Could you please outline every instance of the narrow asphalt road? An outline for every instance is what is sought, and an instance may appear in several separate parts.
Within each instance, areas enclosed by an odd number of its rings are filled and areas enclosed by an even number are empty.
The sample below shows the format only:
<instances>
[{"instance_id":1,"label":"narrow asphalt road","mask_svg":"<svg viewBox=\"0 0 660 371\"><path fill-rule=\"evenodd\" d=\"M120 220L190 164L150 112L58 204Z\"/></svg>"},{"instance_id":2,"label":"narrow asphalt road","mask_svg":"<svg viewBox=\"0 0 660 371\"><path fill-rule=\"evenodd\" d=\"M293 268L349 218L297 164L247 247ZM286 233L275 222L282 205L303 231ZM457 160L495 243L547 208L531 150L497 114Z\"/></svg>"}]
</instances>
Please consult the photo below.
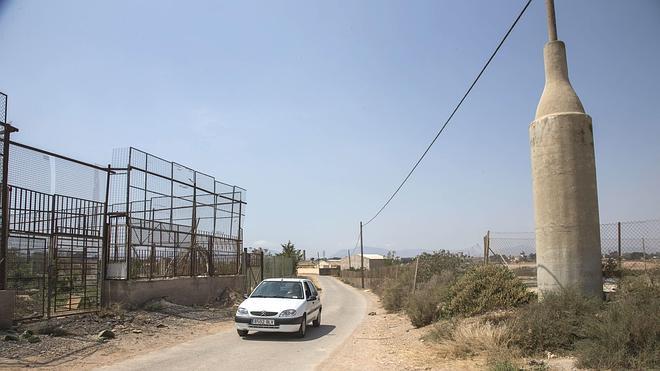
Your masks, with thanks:
<instances>
[{"instance_id":1,"label":"narrow asphalt road","mask_svg":"<svg viewBox=\"0 0 660 371\"><path fill-rule=\"evenodd\" d=\"M317 328L309 327L305 338L299 339L290 334L268 333L255 333L241 340L234 329L221 332L150 353L112 365L101 368L103 370L282 370L312 370L324 360L340 345L346 340L366 315L366 299L359 291L344 284L331 277L320 277L321 297L323 305L322 325Z\"/></svg>"}]
</instances>

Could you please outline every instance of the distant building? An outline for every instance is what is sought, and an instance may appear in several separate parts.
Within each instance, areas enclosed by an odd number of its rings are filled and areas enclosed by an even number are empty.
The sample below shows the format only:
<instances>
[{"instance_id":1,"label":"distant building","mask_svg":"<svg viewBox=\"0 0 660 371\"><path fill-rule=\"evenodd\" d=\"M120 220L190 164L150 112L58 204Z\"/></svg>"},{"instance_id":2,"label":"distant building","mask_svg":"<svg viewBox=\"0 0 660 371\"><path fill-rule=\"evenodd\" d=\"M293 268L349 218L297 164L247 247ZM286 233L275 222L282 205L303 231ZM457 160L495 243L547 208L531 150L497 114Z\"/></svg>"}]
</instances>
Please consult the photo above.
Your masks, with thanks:
<instances>
[{"instance_id":1,"label":"distant building","mask_svg":"<svg viewBox=\"0 0 660 371\"><path fill-rule=\"evenodd\" d=\"M385 258L383 255L375 254L364 254L364 266L365 270L374 269L384 266L385 262ZM361 265L361 258L360 254L353 255L341 258L340 265L342 270L355 269L360 269Z\"/></svg>"}]
</instances>

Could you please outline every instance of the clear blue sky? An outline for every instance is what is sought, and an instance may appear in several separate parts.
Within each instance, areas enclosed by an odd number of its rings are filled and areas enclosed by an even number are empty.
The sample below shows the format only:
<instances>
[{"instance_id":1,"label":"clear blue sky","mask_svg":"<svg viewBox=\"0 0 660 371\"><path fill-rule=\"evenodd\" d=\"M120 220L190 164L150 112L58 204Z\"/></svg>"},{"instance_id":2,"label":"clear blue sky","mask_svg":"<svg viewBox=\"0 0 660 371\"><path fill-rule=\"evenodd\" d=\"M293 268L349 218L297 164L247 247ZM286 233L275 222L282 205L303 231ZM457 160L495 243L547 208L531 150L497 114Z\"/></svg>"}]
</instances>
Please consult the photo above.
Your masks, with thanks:
<instances>
[{"instance_id":1,"label":"clear blue sky","mask_svg":"<svg viewBox=\"0 0 660 371\"><path fill-rule=\"evenodd\" d=\"M0 1L0 89L10 95L9 117L21 130L15 140L93 162L108 164L113 148L131 145L190 166L248 189L246 246L275 247L289 239L309 253L325 250L328 255L354 246L359 221L369 219L392 192L431 139L523 5L524 1L445 1L190 1L55 1ZM546 38L543 1L535 0L468 100L398 198L365 232L365 245L400 250L418 248L464 250L480 241L486 230L531 231L533 227L528 131L543 85L542 48ZM567 44L571 80L594 124L601 218L603 222L660 218L660 0L556 1L559 37Z\"/></svg>"}]
</instances>

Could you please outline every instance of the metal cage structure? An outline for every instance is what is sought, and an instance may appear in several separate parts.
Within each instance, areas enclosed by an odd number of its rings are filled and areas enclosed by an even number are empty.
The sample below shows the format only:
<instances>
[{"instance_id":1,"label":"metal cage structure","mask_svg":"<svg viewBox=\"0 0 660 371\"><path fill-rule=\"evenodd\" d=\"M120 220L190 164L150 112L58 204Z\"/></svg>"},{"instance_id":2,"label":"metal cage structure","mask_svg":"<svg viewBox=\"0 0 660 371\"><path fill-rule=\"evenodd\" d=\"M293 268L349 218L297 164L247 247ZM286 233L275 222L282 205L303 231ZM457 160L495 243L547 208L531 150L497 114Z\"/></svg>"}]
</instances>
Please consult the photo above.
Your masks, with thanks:
<instances>
[{"instance_id":1,"label":"metal cage structure","mask_svg":"<svg viewBox=\"0 0 660 371\"><path fill-rule=\"evenodd\" d=\"M152 279L183 276L206 276L236 274L240 273L240 259L245 211L245 189L218 181L214 177L132 147L131 148L114 150L110 183L108 219L108 251L106 255L106 279Z\"/></svg>"}]
</instances>

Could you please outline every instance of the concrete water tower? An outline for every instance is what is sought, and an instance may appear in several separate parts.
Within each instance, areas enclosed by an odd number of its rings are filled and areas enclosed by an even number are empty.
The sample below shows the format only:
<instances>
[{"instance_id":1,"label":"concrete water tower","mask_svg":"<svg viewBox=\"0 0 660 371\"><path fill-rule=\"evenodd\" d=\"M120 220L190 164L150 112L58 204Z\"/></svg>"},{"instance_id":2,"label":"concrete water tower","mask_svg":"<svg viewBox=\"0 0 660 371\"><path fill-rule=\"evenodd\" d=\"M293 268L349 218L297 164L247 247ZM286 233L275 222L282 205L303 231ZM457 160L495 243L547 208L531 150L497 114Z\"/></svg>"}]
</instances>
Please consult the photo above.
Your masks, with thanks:
<instances>
[{"instance_id":1,"label":"concrete water tower","mask_svg":"<svg viewBox=\"0 0 660 371\"><path fill-rule=\"evenodd\" d=\"M586 295L602 296L602 283L600 233L592 120L585 112L580 100L569 82L565 44L557 39L557 35L553 0L546 0L549 40L544 46L545 86L536 113L535 119L529 127L534 201L538 288L541 294L566 288L574 288Z\"/></svg>"}]
</instances>

